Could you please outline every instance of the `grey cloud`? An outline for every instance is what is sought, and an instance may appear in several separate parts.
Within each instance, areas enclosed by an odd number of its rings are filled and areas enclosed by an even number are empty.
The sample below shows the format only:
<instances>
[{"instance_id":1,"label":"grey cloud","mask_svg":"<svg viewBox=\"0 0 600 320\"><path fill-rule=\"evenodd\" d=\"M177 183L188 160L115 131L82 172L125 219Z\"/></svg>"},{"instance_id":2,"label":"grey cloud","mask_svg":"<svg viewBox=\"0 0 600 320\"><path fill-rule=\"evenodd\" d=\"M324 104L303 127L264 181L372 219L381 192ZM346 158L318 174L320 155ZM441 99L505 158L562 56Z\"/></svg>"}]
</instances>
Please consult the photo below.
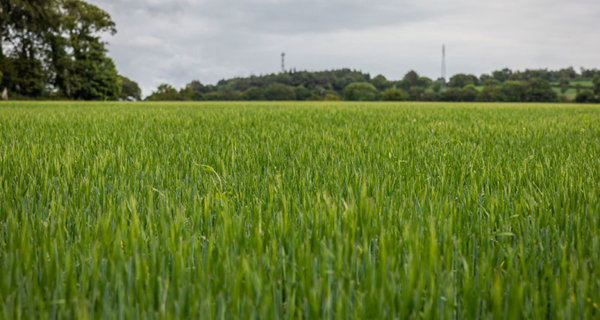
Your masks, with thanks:
<instances>
[{"instance_id":1,"label":"grey cloud","mask_svg":"<svg viewBox=\"0 0 600 320\"><path fill-rule=\"evenodd\" d=\"M597 53L600 49L596 33L600 28L600 2L593 0L560 1L556 0L507 0L500 2L468 0L449 1L435 0L408 1L308 0L139 0L133 1L111 0L90 0L109 12L117 23L118 33L115 37L107 37L110 53L121 72L139 82L145 95L163 81L180 87L194 78L210 84L227 77L277 72L279 68L279 52L287 52L289 66L312 70L341 67L356 68L374 74L380 73L390 78L398 78L411 69L433 78L439 76L441 43L448 44L448 73L469 72L479 74L499 68L549 67L554 68L573 66L598 67Z\"/></svg>"}]
</instances>

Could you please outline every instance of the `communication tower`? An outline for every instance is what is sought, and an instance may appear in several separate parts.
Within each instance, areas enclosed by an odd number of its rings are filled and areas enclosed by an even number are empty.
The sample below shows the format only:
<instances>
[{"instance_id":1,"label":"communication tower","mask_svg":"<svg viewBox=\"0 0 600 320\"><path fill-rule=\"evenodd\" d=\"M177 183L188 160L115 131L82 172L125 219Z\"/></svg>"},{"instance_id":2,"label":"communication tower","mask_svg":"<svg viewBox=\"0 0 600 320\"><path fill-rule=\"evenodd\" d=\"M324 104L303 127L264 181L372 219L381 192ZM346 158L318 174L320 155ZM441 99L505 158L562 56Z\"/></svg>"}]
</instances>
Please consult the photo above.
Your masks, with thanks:
<instances>
[{"instance_id":1,"label":"communication tower","mask_svg":"<svg viewBox=\"0 0 600 320\"><path fill-rule=\"evenodd\" d=\"M281 53L281 72L284 73L285 73L285 53Z\"/></svg>"},{"instance_id":2,"label":"communication tower","mask_svg":"<svg viewBox=\"0 0 600 320\"><path fill-rule=\"evenodd\" d=\"M442 60L441 71L442 85L442 89L445 89L446 85L446 59L445 48L445 44L443 44L442 47Z\"/></svg>"}]
</instances>

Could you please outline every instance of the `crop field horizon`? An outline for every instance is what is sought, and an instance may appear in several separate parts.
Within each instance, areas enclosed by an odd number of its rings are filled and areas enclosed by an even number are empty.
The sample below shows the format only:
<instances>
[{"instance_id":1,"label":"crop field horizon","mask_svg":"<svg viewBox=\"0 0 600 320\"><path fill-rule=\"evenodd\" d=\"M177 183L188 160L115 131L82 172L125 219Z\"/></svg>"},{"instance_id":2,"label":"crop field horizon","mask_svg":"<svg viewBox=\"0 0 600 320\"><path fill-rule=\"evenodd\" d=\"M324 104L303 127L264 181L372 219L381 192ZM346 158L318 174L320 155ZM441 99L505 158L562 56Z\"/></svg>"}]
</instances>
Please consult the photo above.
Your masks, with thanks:
<instances>
[{"instance_id":1,"label":"crop field horizon","mask_svg":"<svg viewBox=\"0 0 600 320\"><path fill-rule=\"evenodd\" d=\"M600 318L600 105L549 104L282 102L132 103L96 102L2 102L0 108L0 318L113 318L300 319L329 318L389 319L424 318L484 319L549 318Z\"/></svg>"}]
</instances>

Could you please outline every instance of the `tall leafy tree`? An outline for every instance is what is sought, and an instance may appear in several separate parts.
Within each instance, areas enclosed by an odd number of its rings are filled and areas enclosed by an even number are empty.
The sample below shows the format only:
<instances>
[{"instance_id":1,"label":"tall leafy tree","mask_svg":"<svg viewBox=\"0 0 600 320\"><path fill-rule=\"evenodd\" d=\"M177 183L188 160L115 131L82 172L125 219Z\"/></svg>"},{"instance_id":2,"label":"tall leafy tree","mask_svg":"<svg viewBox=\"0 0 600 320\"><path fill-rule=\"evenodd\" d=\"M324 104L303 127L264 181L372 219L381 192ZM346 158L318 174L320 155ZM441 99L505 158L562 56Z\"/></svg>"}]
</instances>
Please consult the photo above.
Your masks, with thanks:
<instances>
[{"instance_id":1,"label":"tall leafy tree","mask_svg":"<svg viewBox=\"0 0 600 320\"><path fill-rule=\"evenodd\" d=\"M2 84L24 96L39 96L48 88L55 88L63 97L79 99L118 99L121 88L117 72L112 60L106 56L105 44L100 39L101 34L107 32L114 34L116 31L114 23L106 12L95 6L80 0L3 0L0 4L0 68L5 75Z\"/></svg>"},{"instance_id":2,"label":"tall leafy tree","mask_svg":"<svg viewBox=\"0 0 600 320\"><path fill-rule=\"evenodd\" d=\"M462 88L468 85L477 85L478 83L478 79L476 76L469 74L457 74L453 76L450 79L448 86L451 87Z\"/></svg>"},{"instance_id":3,"label":"tall leafy tree","mask_svg":"<svg viewBox=\"0 0 600 320\"><path fill-rule=\"evenodd\" d=\"M119 98L122 100L141 100L141 90L138 84L130 79L124 76L119 76L120 81L121 85L121 93Z\"/></svg>"},{"instance_id":4,"label":"tall leafy tree","mask_svg":"<svg viewBox=\"0 0 600 320\"><path fill-rule=\"evenodd\" d=\"M33 96L40 95L46 87L47 75L43 61L45 44L44 35L48 27L53 6L51 1L39 0L3 0L0 5L0 62L0 67L5 75L3 79L3 86L21 95Z\"/></svg>"},{"instance_id":5,"label":"tall leafy tree","mask_svg":"<svg viewBox=\"0 0 600 320\"><path fill-rule=\"evenodd\" d=\"M406 84L407 87L416 86L418 85L419 75L413 70L408 71L403 78L403 80Z\"/></svg>"},{"instance_id":6,"label":"tall leafy tree","mask_svg":"<svg viewBox=\"0 0 600 320\"><path fill-rule=\"evenodd\" d=\"M111 19L108 13L95 6L79 0L64 0L63 5L64 13L61 25L68 46L72 51L68 72L67 80L60 89L67 96L77 99L88 99L114 100L119 98L121 88L117 71L112 60L106 56L106 49L99 35L104 32L116 33L115 23Z\"/></svg>"}]
</instances>

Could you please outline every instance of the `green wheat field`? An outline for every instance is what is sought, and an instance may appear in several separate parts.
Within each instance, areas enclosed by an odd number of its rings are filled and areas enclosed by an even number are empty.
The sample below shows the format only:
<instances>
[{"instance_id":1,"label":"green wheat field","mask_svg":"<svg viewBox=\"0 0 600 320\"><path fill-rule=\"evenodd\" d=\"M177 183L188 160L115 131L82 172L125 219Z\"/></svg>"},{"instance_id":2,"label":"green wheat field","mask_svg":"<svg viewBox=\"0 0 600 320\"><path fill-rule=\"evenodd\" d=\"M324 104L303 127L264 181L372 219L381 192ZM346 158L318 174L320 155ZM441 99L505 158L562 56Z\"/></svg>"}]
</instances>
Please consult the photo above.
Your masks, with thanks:
<instances>
[{"instance_id":1,"label":"green wheat field","mask_svg":"<svg viewBox=\"0 0 600 320\"><path fill-rule=\"evenodd\" d=\"M600 106L546 104L350 103L141 103L7 102L0 104L0 318L145 319L180 318L235 319L426 318L475 319L556 318L560 319L600 318Z\"/></svg>"}]
</instances>

